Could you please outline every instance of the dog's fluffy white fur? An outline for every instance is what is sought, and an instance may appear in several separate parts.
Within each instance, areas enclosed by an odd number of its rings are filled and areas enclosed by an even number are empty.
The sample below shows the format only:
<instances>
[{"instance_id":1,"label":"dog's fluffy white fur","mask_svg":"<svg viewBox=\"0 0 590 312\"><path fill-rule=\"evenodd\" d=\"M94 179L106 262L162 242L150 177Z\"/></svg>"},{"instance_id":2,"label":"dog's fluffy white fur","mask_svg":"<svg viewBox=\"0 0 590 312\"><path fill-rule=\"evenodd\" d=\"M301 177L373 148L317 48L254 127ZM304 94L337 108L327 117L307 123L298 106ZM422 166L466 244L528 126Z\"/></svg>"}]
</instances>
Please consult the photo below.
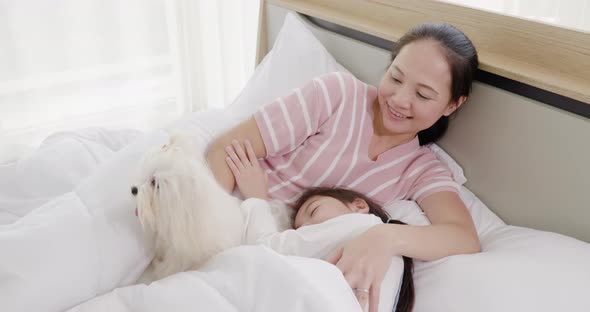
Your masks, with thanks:
<instances>
[{"instance_id":1,"label":"dog's fluffy white fur","mask_svg":"<svg viewBox=\"0 0 590 312\"><path fill-rule=\"evenodd\" d=\"M169 143L146 155L140 165L140 182L131 189L136 197L138 217L145 231L153 236L155 244L155 256L139 281L144 283L160 279L178 272L196 269L212 256L228 248L241 244L244 223L238 200L225 191L215 180L202 155L198 153L188 136L177 135L172 137Z\"/></svg>"}]
</instances>

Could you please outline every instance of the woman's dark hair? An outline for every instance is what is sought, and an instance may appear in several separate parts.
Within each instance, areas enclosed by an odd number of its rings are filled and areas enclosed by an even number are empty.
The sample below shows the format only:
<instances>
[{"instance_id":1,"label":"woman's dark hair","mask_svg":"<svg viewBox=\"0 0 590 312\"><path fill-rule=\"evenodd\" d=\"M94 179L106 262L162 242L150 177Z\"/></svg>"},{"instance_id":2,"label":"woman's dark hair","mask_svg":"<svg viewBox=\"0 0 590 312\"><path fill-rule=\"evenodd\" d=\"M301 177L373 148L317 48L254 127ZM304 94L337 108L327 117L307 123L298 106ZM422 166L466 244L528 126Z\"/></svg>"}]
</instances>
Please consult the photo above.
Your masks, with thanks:
<instances>
[{"instance_id":1,"label":"woman's dark hair","mask_svg":"<svg viewBox=\"0 0 590 312\"><path fill-rule=\"evenodd\" d=\"M325 196L334 198L344 203L353 203L355 199L359 198L365 201L369 208L369 213L377 216L385 223L406 224L398 220L392 220L386 211L382 207L382 206L364 195L355 191L343 188L323 187L314 187L306 189L298 199L294 205L295 210L293 216L295 216L304 203L314 196ZM412 274L413 270L413 259L403 256L404 268L402 283L395 312L410 312L413 308L415 297L413 278Z\"/></svg>"},{"instance_id":2,"label":"woman's dark hair","mask_svg":"<svg viewBox=\"0 0 590 312\"><path fill-rule=\"evenodd\" d=\"M470 40L463 32L451 25L446 23L425 23L415 27L402 36L398 42L394 44L392 52L392 62L404 46L415 41L429 39L438 42L444 51L446 59L451 71L451 102L455 102L459 100L461 96L467 96L470 94L473 80L479 64L477 52L474 46ZM448 127L449 121L449 116L442 116L436 123L429 128L418 132L418 136L420 145L424 145L435 142L444 135Z\"/></svg>"}]
</instances>

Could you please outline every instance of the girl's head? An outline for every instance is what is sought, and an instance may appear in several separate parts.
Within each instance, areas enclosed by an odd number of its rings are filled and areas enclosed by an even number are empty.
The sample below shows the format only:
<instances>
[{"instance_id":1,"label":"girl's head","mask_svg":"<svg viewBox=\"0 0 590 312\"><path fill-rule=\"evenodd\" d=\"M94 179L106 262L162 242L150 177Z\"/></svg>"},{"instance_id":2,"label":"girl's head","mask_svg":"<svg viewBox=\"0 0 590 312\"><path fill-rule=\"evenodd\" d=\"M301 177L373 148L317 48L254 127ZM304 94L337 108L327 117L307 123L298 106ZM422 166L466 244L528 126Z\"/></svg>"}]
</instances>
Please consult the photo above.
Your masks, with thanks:
<instances>
[{"instance_id":1,"label":"girl's head","mask_svg":"<svg viewBox=\"0 0 590 312\"><path fill-rule=\"evenodd\" d=\"M383 222L387 222L389 216L379 205L368 198L364 195L354 191L340 188L321 187L307 189L299 198L295 205L295 215L293 223L293 228L298 228L304 225L318 224L338 216L351 213L356 213L373 214L379 217Z\"/></svg>"},{"instance_id":2,"label":"girl's head","mask_svg":"<svg viewBox=\"0 0 590 312\"><path fill-rule=\"evenodd\" d=\"M364 195L351 190L340 188L322 187L308 188L299 198L294 206L295 212L293 227L296 228L306 225L317 224L338 216L350 213L359 213L372 214L377 216L385 223L405 224L397 220L391 220L388 215L381 206ZM415 294L413 282L413 262L411 258L403 256L404 270L398 301L396 307L396 312L408 312L412 311L415 298Z\"/></svg>"},{"instance_id":3,"label":"girl's head","mask_svg":"<svg viewBox=\"0 0 590 312\"><path fill-rule=\"evenodd\" d=\"M434 142L442 136L448 127L448 117L465 102L471 90L472 83L478 66L478 56L475 48L467 36L456 28L449 24L422 24L408 31L395 45L392 52L392 62L380 83L378 95L378 101L384 131L388 134L405 134L411 137L418 135L421 146Z\"/></svg>"}]
</instances>

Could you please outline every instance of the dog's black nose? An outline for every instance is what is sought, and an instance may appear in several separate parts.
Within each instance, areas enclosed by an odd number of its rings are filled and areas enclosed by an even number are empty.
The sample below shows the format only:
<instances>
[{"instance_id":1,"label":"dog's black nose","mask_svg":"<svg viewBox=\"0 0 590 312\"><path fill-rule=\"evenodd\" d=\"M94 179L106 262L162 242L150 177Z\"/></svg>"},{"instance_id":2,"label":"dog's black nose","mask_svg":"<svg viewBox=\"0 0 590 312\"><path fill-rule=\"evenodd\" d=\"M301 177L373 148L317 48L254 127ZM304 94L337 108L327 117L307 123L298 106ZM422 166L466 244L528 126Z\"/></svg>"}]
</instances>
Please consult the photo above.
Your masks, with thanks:
<instances>
[{"instance_id":1,"label":"dog's black nose","mask_svg":"<svg viewBox=\"0 0 590 312\"><path fill-rule=\"evenodd\" d=\"M137 195L138 191L137 187L133 186L131 189L131 192L133 195Z\"/></svg>"}]
</instances>

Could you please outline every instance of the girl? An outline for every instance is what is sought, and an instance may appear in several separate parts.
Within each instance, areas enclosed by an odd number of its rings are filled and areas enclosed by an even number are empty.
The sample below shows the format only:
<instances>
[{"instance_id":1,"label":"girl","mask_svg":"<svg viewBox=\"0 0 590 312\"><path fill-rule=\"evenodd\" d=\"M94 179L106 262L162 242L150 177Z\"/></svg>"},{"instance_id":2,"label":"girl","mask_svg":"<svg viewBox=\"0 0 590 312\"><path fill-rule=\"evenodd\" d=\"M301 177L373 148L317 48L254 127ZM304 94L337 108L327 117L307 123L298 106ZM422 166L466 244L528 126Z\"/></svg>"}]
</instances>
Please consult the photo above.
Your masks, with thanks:
<instances>
[{"instance_id":1,"label":"girl","mask_svg":"<svg viewBox=\"0 0 590 312\"><path fill-rule=\"evenodd\" d=\"M295 205L295 212L293 224L294 228L298 228L301 226L321 223L337 216L348 213L366 213L376 215L383 223L396 224L406 224L400 221L391 219L385 210L379 205L364 195L354 191L341 188L318 187L307 189L298 200ZM396 307L396 312L407 312L411 311L414 303L414 289L412 273L413 267L413 259L403 256L404 268L402 282Z\"/></svg>"}]
</instances>

